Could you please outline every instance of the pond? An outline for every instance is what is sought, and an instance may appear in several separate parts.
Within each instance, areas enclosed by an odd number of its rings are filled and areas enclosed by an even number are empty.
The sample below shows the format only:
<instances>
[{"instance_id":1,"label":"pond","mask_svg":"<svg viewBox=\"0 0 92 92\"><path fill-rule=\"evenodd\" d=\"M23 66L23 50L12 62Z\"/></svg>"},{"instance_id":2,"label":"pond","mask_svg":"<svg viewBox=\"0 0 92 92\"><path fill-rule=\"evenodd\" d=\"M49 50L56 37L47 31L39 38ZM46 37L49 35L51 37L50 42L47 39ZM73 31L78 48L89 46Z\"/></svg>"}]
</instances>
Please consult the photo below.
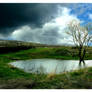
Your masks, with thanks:
<instances>
[{"instance_id":1,"label":"pond","mask_svg":"<svg viewBox=\"0 0 92 92\"><path fill-rule=\"evenodd\" d=\"M9 64L14 65L12 66L16 67L25 71L25 72L32 73L42 73L46 74L50 73L54 73L58 74L63 72L70 71L86 67L92 66L92 60L87 60L85 61L85 65L83 64L82 63L80 67L79 62L78 60L62 60L48 59L31 59L33 60L28 60L22 61L24 60L16 61Z\"/></svg>"}]
</instances>

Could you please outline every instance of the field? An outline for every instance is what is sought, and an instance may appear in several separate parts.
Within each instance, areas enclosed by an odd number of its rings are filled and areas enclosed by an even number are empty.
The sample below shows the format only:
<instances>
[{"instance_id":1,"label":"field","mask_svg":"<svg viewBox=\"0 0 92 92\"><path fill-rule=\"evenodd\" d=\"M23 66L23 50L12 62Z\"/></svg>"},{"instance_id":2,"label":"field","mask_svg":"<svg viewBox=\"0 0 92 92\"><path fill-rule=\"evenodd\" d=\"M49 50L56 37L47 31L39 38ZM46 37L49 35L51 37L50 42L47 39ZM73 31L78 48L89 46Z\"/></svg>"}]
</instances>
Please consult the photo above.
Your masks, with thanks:
<instances>
[{"instance_id":1,"label":"field","mask_svg":"<svg viewBox=\"0 0 92 92\"><path fill-rule=\"evenodd\" d=\"M61 74L57 74L57 75L53 73L45 75L46 74L34 74L26 73L21 70L11 66L7 63L14 61L12 60L19 60L36 59L47 58L56 59L67 60L76 59L77 61L78 57L78 52L76 48L75 47L59 46L49 46L39 45L32 46L34 45L29 45L28 48L21 49L13 51L11 50L9 53L7 49L7 52L4 51L3 53L3 48L0 55L0 88L3 89L19 89L17 88L24 89L22 88L27 89L91 89L92 87L92 67L87 68L74 71L70 72L65 72ZM88 60L92 60L92 47L89 47L86 54L85 59ZM11 45L11 46L8 45L4 47L6 48L15 48L15 47ZM26 45L24 46L24 45L22 46L27 47ZM16 48L19 48L17 45ZM21 45L20 46L21 48Z\"/></svg>"}]
</instances>

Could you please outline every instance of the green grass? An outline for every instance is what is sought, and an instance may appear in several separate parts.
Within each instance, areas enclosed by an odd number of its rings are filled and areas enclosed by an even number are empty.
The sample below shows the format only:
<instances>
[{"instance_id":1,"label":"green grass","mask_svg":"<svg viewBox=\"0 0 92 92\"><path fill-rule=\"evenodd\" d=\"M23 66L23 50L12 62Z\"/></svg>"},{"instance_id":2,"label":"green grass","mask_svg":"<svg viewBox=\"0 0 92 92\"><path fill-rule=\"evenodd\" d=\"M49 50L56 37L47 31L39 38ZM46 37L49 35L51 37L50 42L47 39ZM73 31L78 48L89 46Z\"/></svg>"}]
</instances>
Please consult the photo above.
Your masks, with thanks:
<instances>
[{"instance_id":1,"label":"green grass","mask_svg":"<svg viewBox=\"0 0 92 92\"><path fill-rule=\"evenodd\" d=\"M26 50L21 51L13 53L6 54L0 55L1 56L6 56L4 57L9 58L13 59L11 58L22 59L29 59L44 58L51 58L62 59L66 60L69 59L67 60L74 59L78 59L78 53L77 49L73 49L70 47L62 47L60 48L37 48ZM92 59L92 50L88 49L88 52L91 52L89 53L87 53L85 57L85 59Z\"/></svg>"},{"instance_id":2,"label":"green grass","mask_svg":"<svg viewBox=\"0 0 92 92\"><path fill-rule=\"evenodd\" d=\"M23 71L13 67L7 63L14 61L12 60L19 60L34 59L43 58L60 59L65 60L78 59L78 54L77 49L75 49L71 47L62 47L60 48L37 48L26 50L24 50L17 52L5 54L1 54L0 57L0 88L31 88L35 89L36 88L40 89L49 88L65 88L63 89L70 88L92 88L92 67L79 70L73 72L69 72L61 74L55 75L57 74L44 75L46 74L34 74L26 73ZM91 46L88 50L88 54L87 52L85 59L91 59L92 61L92 50ZM17 86L20 85L22 86Z\"/></svg>"}]
</instances>

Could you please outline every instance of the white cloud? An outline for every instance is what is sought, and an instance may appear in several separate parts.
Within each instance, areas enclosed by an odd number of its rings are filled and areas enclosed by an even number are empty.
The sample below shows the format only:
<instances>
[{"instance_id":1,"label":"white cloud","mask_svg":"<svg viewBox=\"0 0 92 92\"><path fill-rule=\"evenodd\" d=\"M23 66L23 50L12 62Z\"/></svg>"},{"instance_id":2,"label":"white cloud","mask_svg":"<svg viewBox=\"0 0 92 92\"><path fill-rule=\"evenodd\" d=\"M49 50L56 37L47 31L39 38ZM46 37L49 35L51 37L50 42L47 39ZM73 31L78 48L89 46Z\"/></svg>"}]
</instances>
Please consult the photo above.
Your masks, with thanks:
<instances>
[{"instance_id":1,"label":"white cloud","mask_svg":"<svg viewBox=\"0 0 92 92\"><path fill-rule=\"evenodd\" d=\"M88 18L92 20L92 14L87 15L90 17Z\"/></svg>"},{"instance_id":2,"label":"white cloud","mask_svg":"<svg viewBox=\"0 0 92 92\"><path fill-rule=\"evenodd\" d=\"M65 44L63 45L68 44L73 44L72 41L69 41L73 39L72 38L64 32L66 31L64 30L69 22L74 19L76 20L80 20L75 15L71 14L70 13L71 10L65 7L59 7L59 10L58 17L46 23L41 27L43 28L34 28L34 29L29 26L26 25L18 29L13 31L13 33L9 36L13 39L18 40L28 41L39 42L45 44Z\"/></svg>"}]
</instances>

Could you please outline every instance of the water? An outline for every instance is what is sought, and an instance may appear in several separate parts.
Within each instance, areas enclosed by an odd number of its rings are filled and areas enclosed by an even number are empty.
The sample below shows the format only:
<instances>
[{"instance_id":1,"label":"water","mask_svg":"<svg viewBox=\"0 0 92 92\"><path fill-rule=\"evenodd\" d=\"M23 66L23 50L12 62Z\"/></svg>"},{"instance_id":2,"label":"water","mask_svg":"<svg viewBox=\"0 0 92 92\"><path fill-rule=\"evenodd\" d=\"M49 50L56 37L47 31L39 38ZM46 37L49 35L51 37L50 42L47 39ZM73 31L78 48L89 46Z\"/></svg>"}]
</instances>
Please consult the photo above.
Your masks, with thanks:
<instances>
[{"instance_id":1,"label":"water","mask_svg":"<svg viewBox=\"0 0 92 92\"><path fill-rule=\"evenodd\" d=\"M43 73L47 74L50 73L54 73L58 74L63 72L70 71L86 67L92 66L92 60L86 60L85 63L85 67L83 63L80 67L79 65L79 61L77 60L62 60L48 59L31 59L33 60L28 60L24 61L22 60L10 63L12 65L15 67L16 67L25 71L25 72L32 73Z\"/></svg>"}]
</instances>

